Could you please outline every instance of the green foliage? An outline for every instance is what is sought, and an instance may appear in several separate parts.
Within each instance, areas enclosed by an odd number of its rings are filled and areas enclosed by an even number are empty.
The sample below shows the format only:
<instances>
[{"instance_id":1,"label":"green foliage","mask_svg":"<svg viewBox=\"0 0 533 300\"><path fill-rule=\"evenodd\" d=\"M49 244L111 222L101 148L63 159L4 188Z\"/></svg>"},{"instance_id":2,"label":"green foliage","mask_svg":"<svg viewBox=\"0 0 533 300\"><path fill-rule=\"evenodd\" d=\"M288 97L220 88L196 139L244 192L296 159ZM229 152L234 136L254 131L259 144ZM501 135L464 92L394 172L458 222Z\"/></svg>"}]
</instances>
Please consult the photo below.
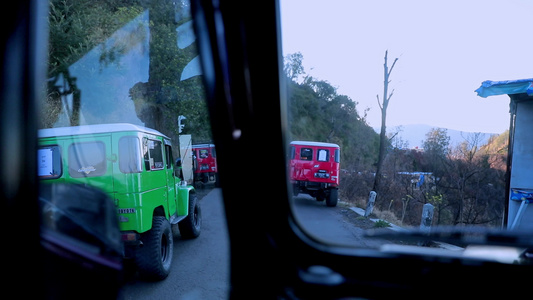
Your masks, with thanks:
<instances>
[{"instance_id":1,"label":"green foliage","mask_svg":"<svg viewBox=\"0 0 533 300\"><path fill-rule=\"evenodd\" d=\"M374 224L374 228L384 228L391 227L391 224L386 221L382 220L377 220Z\"/></svg>"},{"instance_id":2,"label":"green foliage","mask_svg":"<svg viewBox=\"0 0 533 300\"><path fill-rule=\"evenodd\" d=\"M434 128L426 134L426 139L423 144L424 151L433 155L444 157L449 152L448 145L449 147L450 138L447 134L447 130L442 128Z\"/></svg>"},{"instance_id":3,"label":"green foliage","mask_svg":"<svg viewBox=\"0 0 533 300\"><path fill-rule=\"evenodd\" d=\"M186 66L197 54L195 42L181 50L177 45L178 37L176 27L191 20L188 2L160 0L146 1L136 0L50 0L49 26L50 30L49 81L47 101L43 105L41 128L54 127L60 114L65 114L62 103L65 99L72 98L72 110L69 114L70 125L80 125L80 116L84 116L87 123L123 122L124 106L133 104L135 116L147 126L156 129L176 139L178 134L177 117L183 114L187 119L184 134L192 134L193 141L206 142L211 141L211 132L201 77L198 76L181 81L181 74ZM129 87L129 98L121 101L132 101L128 103L111 103L118 100L112 95L112 83L104 77L99 77L105 67L113 65L116 70L115 78L126 77L130 67L126 62L122 62L124 56L132 49L142 47L149 40L149 48L141 51L149 51L150 57L147 82L138 82ZM77 72L91 76L93 89L81 91L77 84L77 78L70 74L70 68L75 64L84 72ZM93 51L97 53L98 64L94 64L94 59L88 64L81 64L80 59ZM135 23L136 18L148 11L148 22L143 19ZM117 31L127 24L129 29L116 36ZM134 116L126 116L130 121Z\"/></svg>"},{"instance_id":4,"label":"green foliage","mask_svg":"<svg viewBox=\"0 0 533 300\"><path fill-rule=\"evenodd\" d=\"M284 71L288 78L293 81L297 81L297 79L301 76L305 74L305 72L302 64L303 56L300 52L295 53L287 55L285 58L284 67Z\"/></svg>"},{"instance_id":5,"label":"green foliage","mask_svg":"<svg viewBox=\"0 0 533 300\"><path fill-rule=\"evenodd\" d=\"M439 206L443 204L443 196L442 194L432 195L428 194L430 193L426 193L426 198L427 198L429 203L433 205L438 207Z\"/></svg>"},{"instance_id":6,"label":"green foliage","mask_svg":"<svg viewBox=\"0 0 533 300\"><path fill-rule=\"evenodd\" d=\"M131 0L127 1L121 0L49 0L49 28L50 32L49 45L50 56L49 57L49 77L53 77L70 66L97 45L101 44L114 32L143 11L140 0ZM122 48L107 50L106 61L112 61L118 57Z\"/></svg>"}]
</instances>

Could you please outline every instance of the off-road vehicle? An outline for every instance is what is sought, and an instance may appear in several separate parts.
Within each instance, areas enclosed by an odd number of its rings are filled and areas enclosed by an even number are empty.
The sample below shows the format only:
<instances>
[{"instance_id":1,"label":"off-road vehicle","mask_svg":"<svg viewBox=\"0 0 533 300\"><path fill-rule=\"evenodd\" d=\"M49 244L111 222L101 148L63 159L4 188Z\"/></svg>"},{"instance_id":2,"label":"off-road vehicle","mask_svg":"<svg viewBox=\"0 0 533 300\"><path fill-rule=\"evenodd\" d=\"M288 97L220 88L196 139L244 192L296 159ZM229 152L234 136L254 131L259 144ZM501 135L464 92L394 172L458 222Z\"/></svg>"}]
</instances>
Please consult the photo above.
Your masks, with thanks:
<instances>
[{"instance_id":1,"label":"off-road vehicle","mask_svg":"<svg viewBox=\"0 0 533 300\"><path fill-rule=\"evenodd\" d=\"M338 197L340 158L340 148L338 144L308 141L294 141L290 143L290 166L289 174L294 196L296 196L300 193L305 193L310 195L320 201L326 200L326 205L332 207L337 205Z\"/></svg>"},{"instance_id":2,"label":"off-road vehicle","mask_svg":"<svg viewBox=\"0 0 533 300\"><path fill-rule=\"evenodd\" d=\"M140 275L147 279L156 280L164 279L169 273L173 255L173 240L172 225L177 224L182 238L194 238L199 236L201 227L201 210L193 187L180 179L178 169L174 164L171 139L158 131L146 127L122 123L118 123L43 129L39 130L38 175L43 185L56 182L89 185L97 188L108 194L115 204L124 248L124 258L133 262ZM72 194L73 198L80 196Z\"/></svg>"}]
</instances>

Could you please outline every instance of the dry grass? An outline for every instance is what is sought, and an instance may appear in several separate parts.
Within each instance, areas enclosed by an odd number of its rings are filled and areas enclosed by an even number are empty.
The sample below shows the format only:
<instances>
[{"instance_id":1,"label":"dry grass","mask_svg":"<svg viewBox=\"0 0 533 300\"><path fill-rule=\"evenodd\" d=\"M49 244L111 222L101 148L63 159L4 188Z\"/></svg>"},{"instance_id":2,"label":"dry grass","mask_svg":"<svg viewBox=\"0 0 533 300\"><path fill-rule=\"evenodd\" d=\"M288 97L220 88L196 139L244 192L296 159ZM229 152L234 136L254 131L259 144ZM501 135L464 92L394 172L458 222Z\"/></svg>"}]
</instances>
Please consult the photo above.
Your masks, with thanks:
<instances>
[{"instance_id":1,"label":"dry grass","mask_svg":"<svg viewBox=\"0 0 533 300\"><path fill-rule=\"evenodd\" d=\"M371 216L373 218L384 220L390 223L397 225L402 225L400 220L393 212L388 210L382 211L374 207ZM346 200L343 201L346 206L353 206L358 207L364 209L366 209L368 199L363 197L358 197L358 198Z\"/></svg>"}]
</instances>

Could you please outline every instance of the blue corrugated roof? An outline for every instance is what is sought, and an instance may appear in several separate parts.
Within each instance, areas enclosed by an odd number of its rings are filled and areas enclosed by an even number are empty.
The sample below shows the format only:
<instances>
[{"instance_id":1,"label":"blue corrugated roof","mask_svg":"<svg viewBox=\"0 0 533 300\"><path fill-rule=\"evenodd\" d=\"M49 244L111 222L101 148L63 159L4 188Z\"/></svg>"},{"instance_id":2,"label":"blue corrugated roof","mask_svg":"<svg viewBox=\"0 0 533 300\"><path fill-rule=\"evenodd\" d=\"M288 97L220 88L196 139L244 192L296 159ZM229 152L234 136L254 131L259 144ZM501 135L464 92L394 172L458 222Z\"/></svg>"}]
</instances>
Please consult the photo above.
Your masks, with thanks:
<instances>
[{"instance_id":1,"label":"blue corrugated roof","mask_svg":"<svg viewBox=\"0 0 533 300\"><path fill-rule=\"evenodd\" d=\"M486 98L486 97L496 95L511 94L515 94L526 93L530 96L533 95L533 77L528 79L511 80L501 81L492 81L488 80L483 82L479 88L474 91L477 92L478 96Z\"/></svg>"}]
</instances>

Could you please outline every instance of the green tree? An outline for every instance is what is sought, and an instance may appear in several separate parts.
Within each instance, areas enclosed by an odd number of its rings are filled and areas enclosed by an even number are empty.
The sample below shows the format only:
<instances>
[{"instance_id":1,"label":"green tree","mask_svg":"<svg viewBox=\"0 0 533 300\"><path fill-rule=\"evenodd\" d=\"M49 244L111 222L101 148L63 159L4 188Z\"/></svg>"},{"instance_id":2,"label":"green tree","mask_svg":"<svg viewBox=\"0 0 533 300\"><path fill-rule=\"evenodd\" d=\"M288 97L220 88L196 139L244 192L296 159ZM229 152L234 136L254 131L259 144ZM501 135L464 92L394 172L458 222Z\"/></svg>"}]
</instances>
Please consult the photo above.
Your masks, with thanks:
<instances>
[{"instance_id":1,"label":"green tree","mask_svg":"<svg viewBox=\"0 0 533 300\"><path fill-rule=\"evenodd\" d=\"M439 128L432 128L426 135L426 139L423 143L424 152L432 156L438 157L442 159L446 157L449 152L449 148L450 138L447 134L447 129Z\"/></svg>"},{"instance_id":2,"label":"green tree","mask_svg":"<svg viewBox=\"0 0 533 300\"><path fill-rule=\"evenodd\" d=\"M284 71L289 80L296 82L300 77L301 76L305 75L305 73L304 68L302 63L303 59L303 55L299 52L291 54L285 56L284 63Z\"/></svg>"},{"instance_id":3,"label":"green tree","mask_svg":"<svg viewBox=\"0 0 533 300\"><path fill-rule=\"evenodd\" d=\"M87 97L88 91L80 91L76 79L70 73L70 67L93 49L99 51L98 65L84 65L85 74L100 72L105 67L113 64L126 73L128 65L122 66L122 56L149 38L149 77L147 82L139 82L130 87L129 95L134 104L136 115L146 126L154 128L174 138L178 135L177 120L179 115L187 116L185 131L193 135L193 140L204 141L211 141L209 118L205 102L203 86L200 75L181 81L181 75L185 67L197 54L196 44L192 43L182 48L178 47L178 38L177 27L191 21L188 1L178 1L156 0L152 1L130 0L51 0L49 17L50 33L49 81L47 102L43 105L44 112L41 127L53 127L63 109L64 99L72 98L70 125L78 125L83 94L84 105L98 98L109 97L101 87L107 84L104 80L94 83L96 92L92 91L93 98ZM134 27L124 37L109 38L127 24ZM149 21L131 22L145 11L149 13ZM101 117L97 122L116 122L121 120L112 115L107 118ZM99 107L98 115L106 115L107 107Z\"/></svg>"},{"instance_id":4,"label":"green tree","mask_svg":"<svg viewBox=\"0 0 533 300\"><path fill-rule=\"evenodd\" d=\"M426 134L426 138L423 143L423 147L425 162L423 167L423 171L433 172L439 178L444 170L444 165L447 159L447 156L450 151L449 146L450 138L447 134L447 130L440 128L433 128Z\"/></svg>"},{"instance_id":5,"label":"green tree","mask_svg":"<svg viewBox=\"0 0 533 300\"><path fill-rule=\"evenodd\" d=\"M127 1L117 0L49 0L49 16L48 20L50 33L49 43L48 74L49 81L47 98L43 106L43 111L40 126L44 128L52 127L62 110L62 97L72 96L72 112L70 119L70 125L79 125L79 116L81 103L80 94L75 78L70 75L69 67L98 45L104 46L103 42L114 32L125 24L142 11L141 1L131 0ZM102 47L101 64L115 63L123 52L127 51L128 43L106 49Z\"/></svg>"},{"instance_id":6,"label":"green tree","mask_svg":"<svg viewBox=\"0 0 533 300\"><path fill-rule=\"evenodd\" d=\"M149 76L148 82L139 82L130 90L130 95L134 103L138 117L149 127L154 128L172 137L176 137L179 133L177 125L177 119L179 115L185 115L193 130L186 129L194 134L196 139L207 139L210 135L210 126L204 99L205 95L201 81L198 77L181 81L181 75L186 65L197 55L195 42L183 49L179 49L177 27L191 20L190 14L186 11L189 5L182 1L173 2L165 0L148 1L150 17L150 53Z\"/></svg>"},{"instance_id":7,"label":"green tree","mask_svg":"<svg viewBox=\"0 0 533 300\"><path fill-rule=\"evenodd\" d=\"M426 138L423 142L423 158L420 164L422 171L431 172L435 179L435 195L440 193L441 185L446 174L446 164L448 163L448 159L450 138L447 134L447 130L440 128L433 128L426 134Z\"/></svg>"}]
</instances>

